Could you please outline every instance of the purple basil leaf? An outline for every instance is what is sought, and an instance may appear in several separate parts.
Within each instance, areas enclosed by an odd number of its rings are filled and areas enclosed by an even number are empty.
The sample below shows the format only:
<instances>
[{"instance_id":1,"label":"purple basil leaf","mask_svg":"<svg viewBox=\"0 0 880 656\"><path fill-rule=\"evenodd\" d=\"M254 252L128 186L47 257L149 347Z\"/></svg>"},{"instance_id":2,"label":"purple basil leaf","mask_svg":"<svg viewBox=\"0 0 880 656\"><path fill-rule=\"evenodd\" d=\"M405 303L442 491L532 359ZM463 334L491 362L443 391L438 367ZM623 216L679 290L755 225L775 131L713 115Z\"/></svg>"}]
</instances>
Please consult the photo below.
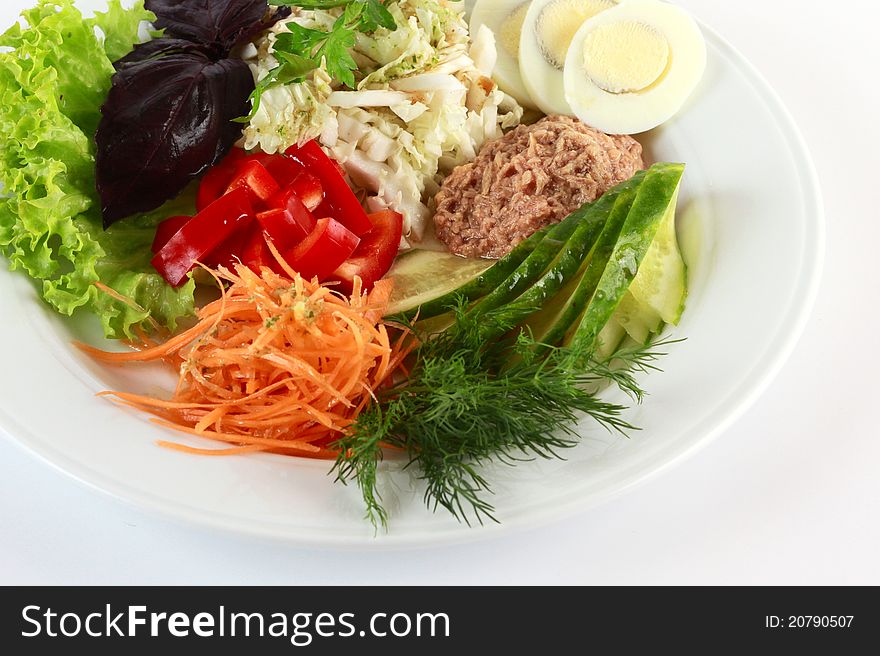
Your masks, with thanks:
<instances>
[{"instance_id":1,"label":"purple basil leaf","mask_svg":"<svg viewBox=\"0 0 880 656\"><path fill-rule=\"evenodd\" d=\"M111 90L102 109L103 116L97 132L96 176L105 227L129 215L154 209L178 194L194 179L219 161L241 136L240 127L231 120L248 112L248 96L254 89L253 77L247 65L241 60L225 59L216 62L194 45L190 50L132 62L122 66L113 77Z\"/></svg>"},{"instance_id":2,"label":"purple basil leaf","mask_svg":"<svg viewBox=\"0 0 880 656\"><path fill-rule=\"evenodd\" d=\"M149 60L153 60L175 54L202 54L210 58L211 52L209 48L185 39L162 37L136 45L130 53L112 64L117 70Z\"/></svg>"},{"instance_id":3,"label":"purple basil leaf","mask_svg":"<svg viewBox=\"0 0 880 656\"><path fill-rule=\"evenodd\" d=\"M290 13L290 7L271 9L265 0L146 0L146 8L156 14L157 18L155 25L166 30L167 35L206 44L215 45L227 53L238 44L249 39Z\"/></svg>"}]
</instances>

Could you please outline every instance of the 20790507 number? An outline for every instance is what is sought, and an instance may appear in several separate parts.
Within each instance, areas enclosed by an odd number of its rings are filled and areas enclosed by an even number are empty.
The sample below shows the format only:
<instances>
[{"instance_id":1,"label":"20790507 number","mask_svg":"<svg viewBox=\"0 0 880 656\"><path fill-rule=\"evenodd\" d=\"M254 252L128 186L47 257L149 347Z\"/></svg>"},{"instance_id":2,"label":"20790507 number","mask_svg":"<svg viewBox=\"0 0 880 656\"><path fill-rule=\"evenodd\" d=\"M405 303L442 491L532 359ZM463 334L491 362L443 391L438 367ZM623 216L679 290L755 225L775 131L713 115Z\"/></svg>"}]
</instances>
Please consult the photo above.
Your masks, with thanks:
<instances>
[{"instance_id":1,"label":"20790507 number","mask_svg":"<svg viewBox=\"0 0 880 656\"><path fill-rule=\"evenodd\" d=\"M787 626L790 628L847 628L851 626L854 616L789 616Z\"/></svg>"}]
</instances>

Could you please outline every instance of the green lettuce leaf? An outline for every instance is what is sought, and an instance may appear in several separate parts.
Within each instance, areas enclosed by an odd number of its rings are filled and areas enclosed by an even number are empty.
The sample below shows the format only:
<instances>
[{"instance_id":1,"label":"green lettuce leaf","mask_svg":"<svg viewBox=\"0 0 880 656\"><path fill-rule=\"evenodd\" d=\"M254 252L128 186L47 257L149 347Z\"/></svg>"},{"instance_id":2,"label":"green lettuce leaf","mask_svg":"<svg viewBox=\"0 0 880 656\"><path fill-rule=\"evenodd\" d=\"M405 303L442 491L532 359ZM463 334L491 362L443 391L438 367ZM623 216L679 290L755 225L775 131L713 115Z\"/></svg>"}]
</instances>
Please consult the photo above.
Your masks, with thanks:
<instances>
[{"instance_id":1,"label":"green lettuce leaf","mask_svg":"<svg viewBox=\"0 0 880 656\"><path fill-rule=\"evenodd\" d=\"M8 258L11 269L23 271L41 283L43 298L60 312L68 315L83 307L99 315L107 337L131 336L135 325L147 326L148 317L173 329L179 318L194 313L193 282L174 290L150 266L150 247L158 221L174 213L192 213L191 196L175 201L186 208L163 208L151 214L128 219L103 232L94 176L94 134L114 69L111 62L128 53L136 42L140 23L155 18L140 2L125 10L118 0L110 0L107 11L85 20L70 0L41 0L36 7L22 12L26 27L16 24L0 37L0 45L9 50L0 54L0 184L6 197L0 199L0 252ZM131 301L126 304L97 290L94 283L103 283Z\"/></svg>"},{"instance_id":2,"label":"green lettuce leaf","mask_svg":"<svg viewBox=\"0 0 880 656\"><path fill-rule=\"evenodd\" d=\"M132 11L127 11L122 8L120 0L109 0L107 12L98 12L92 20L93 24L101 30L104 40L103 47L109 61L114 62L126 55L133 49L133 45L138 42L137 37L141 22L154 20L155 16L151 12L143 10L143 2L139 3ZM162 30L152 30L148 33L153 37L161 35Z\"/></svg>"}]
</instances>

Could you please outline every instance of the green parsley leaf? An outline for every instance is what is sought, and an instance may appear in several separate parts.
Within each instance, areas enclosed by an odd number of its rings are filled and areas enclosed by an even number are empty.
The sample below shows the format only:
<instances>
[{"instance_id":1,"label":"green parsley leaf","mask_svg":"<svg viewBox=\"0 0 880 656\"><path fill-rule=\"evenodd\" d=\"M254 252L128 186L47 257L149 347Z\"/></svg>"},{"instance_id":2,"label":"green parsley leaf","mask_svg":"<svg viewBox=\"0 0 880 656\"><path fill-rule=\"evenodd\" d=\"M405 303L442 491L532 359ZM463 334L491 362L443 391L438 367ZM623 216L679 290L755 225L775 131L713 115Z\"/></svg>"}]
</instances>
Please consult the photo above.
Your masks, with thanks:
<instances>
[{"instance_id":1,"label":"green parsley leaf","mask_svg":"<svg viewBox=\"0 0 880 656\"><path fill-rule=\"evenodd\" d=\"M262 94L274 86L302 81L307 74L320 66L323 58L328 75L348 88L356 88L354 72L359 68L350 53L356 42L356 32L372 33L381 27L390 30L397 29L396 21L382 0L271 0L268 4L294 6L306 9L329 9L344 7L343 12L334 23L330 32L305 27L293 22L286 23L289 32L277 35L273 51L280 64L258 83L250 98L253 107L248 115L234 120L241 123L249 122L258 111Z\"/></svg>"},{"instance_id":2,"label":"green parsley leaf","mask_svg":"<svg viewBox=\"0 0 880 656\"><path fill-rule=\"evenodd\" d=\"M390 30L395 30L397 26L394 17L380 0L365 0L364 4L363 19L365 23L361 31L368 32L372 32L381 27Z\"/></svg>"},{"instance_id":3,"label":"green parsley leaf","mask_svg":"<svg viewBox=\"0 0 880 656\"><path fill-rule=\"evenodd\" d=\"M330 35L324 31L307 28L295 23L288 23L287 27L291 32L278 34L273 50L277 53L283 52L311 59L319 60L318 52Z\"/></svg>"},{"instance_id":4,"label":"green parsley leaf","mask_svg":"<svg viewBox=\"0 0 880 656\"><path fill-rule=\"evenodd\" d=\"M345 6L343 13L334 24L333 29L347 29L367 31L363 24L363 16L365 4L360 0L353 0Z\"/></svg>"},{"instance_id":5,"label":"green parsley leaf","mask_svg":"<svg viewBox=\"0 0 880 656\"><path fill-rule=\"evenodd\" d=\"M355 34L353 30L339 25L341 18L337 22L323 45L318 51L317 58L324 57L328 74L350 88L355 88L355 80L353 71L357 70L357 64L348 50L355 45Z\"/></svg>"},{"instance_id":6,"label":"green parsley leaf","mask_svg":"<svg viewBox=\"0 0 880 656\"><path fill-rule=\"evenodd\" d=\"M260 107L262 94L268 89L274 86L298 82L302 82L307 74L318 67L318 63L313 60L288 52L275 52L275 56L281 62L261 80L256 85L254 90L249 97L252 107L248 115L233 120L238 123L248 123L253 119Z\"/></svg>"}]
</instances>

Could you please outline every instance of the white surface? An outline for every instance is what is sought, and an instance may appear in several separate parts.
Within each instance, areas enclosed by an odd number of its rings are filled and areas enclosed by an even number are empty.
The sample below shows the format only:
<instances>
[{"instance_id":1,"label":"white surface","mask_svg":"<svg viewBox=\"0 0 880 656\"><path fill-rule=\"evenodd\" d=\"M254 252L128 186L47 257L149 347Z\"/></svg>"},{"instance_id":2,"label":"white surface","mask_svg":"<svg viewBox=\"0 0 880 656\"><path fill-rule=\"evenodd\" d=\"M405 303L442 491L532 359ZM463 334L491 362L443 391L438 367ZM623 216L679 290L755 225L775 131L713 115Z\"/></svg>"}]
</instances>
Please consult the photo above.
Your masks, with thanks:
<instances>
[{"instance_id":1,"label":"white surface","mask_svg":"<svg viewBox=\"0 0 880 656\"><path fill-rule=\"evenodd\" d=\"M879 234L871 205L873 151L857 156L856 141L880 144L878 129L868 121L878 108L877 89L858 85L871 79L869 17L852 14L869 4L851 2L852 10L835 15L818 3L740 1L735 6L717 2L683 2L738 46L778 89L809 140L824 185L829 229L825 279L814 317L787 367L750 413L703 452L628 496L553 526L475 545L399 553L348 553L344 573L338 567L339 554L293 549L179 527L145 515L78 486L5 442L0 442L0 515L4 528L0 551L0 582L234 583L381 582L414 583L597 582L879 582L875 557L880 535L876 521L880 484L874 470L878 452L872 402L880 386L873 368L880 363L869 347L877 320L876 283L868 278ZM831 139L824 131L833 124L846 130L842 139Z\"/></svg>"}]
</instances>

